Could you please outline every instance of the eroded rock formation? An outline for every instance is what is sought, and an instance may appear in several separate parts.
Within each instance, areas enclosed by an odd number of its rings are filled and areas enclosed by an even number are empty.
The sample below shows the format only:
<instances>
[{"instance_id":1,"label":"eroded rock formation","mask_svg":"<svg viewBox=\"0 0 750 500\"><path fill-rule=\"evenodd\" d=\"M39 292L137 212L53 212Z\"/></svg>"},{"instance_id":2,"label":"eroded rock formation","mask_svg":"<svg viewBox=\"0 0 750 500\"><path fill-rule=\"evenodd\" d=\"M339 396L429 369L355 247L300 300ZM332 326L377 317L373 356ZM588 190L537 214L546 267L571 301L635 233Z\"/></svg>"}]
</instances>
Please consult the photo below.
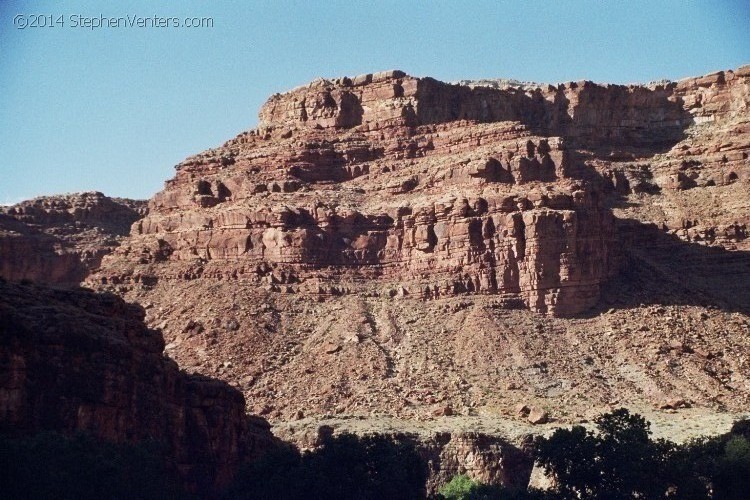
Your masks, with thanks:
<instances>
[{"instance_id":1,"label":"eroded rock formation","mask_svg":"<svg viewBox=\"0 0 750 500\"><path fill-rule=\"evenodd\" d=\"M613 221L593 183L570 174L579 168L564 137L537 134L566 133L573 109L582 123L571 136L576 142L597 141L609 125L591 122L585 103L599 102L600 98L583 96L604 91L588 83L528 94L452 85L389 72L351 80L321 81L270 99L261 111L261 127L180 164L177 175L151 202L149 216L134 225L131 239L106 266L100 275L102 283L143 282L194 277L253 280L281 293L340 294L363 288L382 296L403 295L428 299L467 293L496 293L510 306L520 305L551 315L572 315L597 303L600 284L616 271L613 254ZM665 101L661 122L650 116L613 135L638 136L635 141L648 144L667 140L680 132L680 111L658 91L616 88L614 101L619 106L652 107L661 99ZM569 110L562 102L576 102Z\"/></svg>"},{"instance_id":2,"label":"eroded rock formation","mask_svg":"<svg viewBox=\"0 0 750 500\"><path fill-rule=\"evenodd\" d=\"M477 481L486 484L502 485L511 488L525 489L528 484L533 465L533 459L529 453L513 445L500 437L477 433L444 433L437 434L422 443L422 453L428 465L427 493L436 493L439 488L450 481L455 475L464 474Z\"/></svg>"},{"instance_id":3,"label":"eroded rock formation","mask_svg":"<svg viewBox=\"0 0 750 500\"><path fill-rule=\"evenodd\" d=\"M617 271L612 217L602 200L611 193L651 193L663 189L685 189L700 182L713 186L733 184L746 175L747 143L718 140L717 123L736 134L746 132L747 69L702 78L650 86L604 86L586 82L525 89L446 84L429 78L415 78L396 71L330 81L322 80L270 98L260 111L261 127L179 164L177 175L150 203L150 214L134 226L131 238L100 276L103 283L152 283L160 279L220 278L253 280L281 293L339 294L370 287L369 293L432 298L468 293L499 294L509 305L522 304L534 311L558 315L574 315L597 303L601 283ZM729 239L745 238L746 221L742 218L703 231ZM626 161L661 153L657 165ZM699 155L698 159L682 160L675 170L670 158Z\"/></svg>"},{"instance_id":4,"label":"eroded rock formation","mask_svg":"<svg viewBox=\"0 0 750 500\"><path fill-rule=\"evenodd\" d=\"M259 127L180 163L176 173L150 201L146 217L133 217L129 236L104 258L86 283L142 304L148 326L162 328L167 342L146 349L154 359L162 347L189 372L227 379L242 388L249 409L277 423L335 417L379 422L391 416L419 422L438 418L517 419L516 406L530 406L557 422L581 422L615 406L666 408L664 401L680 400L677 411L744 411L750 402L750 239L750 66L697 78L631 86L573 82L555 86L486 81L454 85L393 71L312 83L270 98L261 110ZM61 238L21 213L0 215L3 274L15 278L53 276L56 282L76 281L97 266L101 253L87 262L79 251L53 251ZM497 443L498 428L489 433L435 435L429 452L434 464L432 489L456 470L490 482L528 480L528 467L510 474L512 450ZM199 421L215 422L209 410L186 395L205 390L205 379L179 377L166 361L161 379L175 380L166 394L172 408L190 408ZM214 397L236 403L216 403L224 413L238 414L236 393L222 385ZM83 406L83 422L96 428L100 413ZM163 431L179 450L179 431ZM77 409L60 421L78 423ZM64 228L80 219L65 215ZM37 261L17 260L26 253Z\"/></svg>"}]
</instances>

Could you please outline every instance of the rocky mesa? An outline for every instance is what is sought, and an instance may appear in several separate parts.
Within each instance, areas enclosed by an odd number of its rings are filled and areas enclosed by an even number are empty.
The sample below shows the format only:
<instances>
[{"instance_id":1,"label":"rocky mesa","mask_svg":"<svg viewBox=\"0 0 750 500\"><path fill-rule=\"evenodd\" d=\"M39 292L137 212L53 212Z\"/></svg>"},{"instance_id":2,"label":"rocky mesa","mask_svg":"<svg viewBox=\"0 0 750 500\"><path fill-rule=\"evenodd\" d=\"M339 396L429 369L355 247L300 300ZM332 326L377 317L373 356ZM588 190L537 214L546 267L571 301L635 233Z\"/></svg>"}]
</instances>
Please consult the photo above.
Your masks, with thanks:
<instances>
[{"instance_id":1,"label":"rocky mesa","mask_svg":"<svg viewBox=\"0 0 750 500\"><path fill-rule=\"evenodd\" d=\"M675 401L712 411L741 411L749 400L750 263L747 234L750 209L750 67L695 78L647 85L607 85L583 81L554 85L511 85L489 81L451 84L391 71L351 78L323 79L270 98L260 111L260 126L178 164L175 176L149 202L148 215L134 222L130 234L86 281L89 285L114 292L145 306L147 324L164 330L167 352L189 371L228 379L246 394L250 410L277 422L320 416L433 418L437 415L513 417L519 402L549 411L557 419L576 421L617 404L654 409Z\"/></svg>"},{"instance_id":2,"label":"rocky mesa","mask_svg":"<svg viewBox=\"0 0 750 500\"><path fill-rule=\"evenodd\" d=\"M261 421L244 417L246 411L268 418L278 435L306 447L323 422L334 422L335 431L396 433L419 427L423 457L433 464L426 488L431 492L458 471L486 481L523 485L533 472L522 445L533 424L581 422L615 406L700 420L745 412L750 402L750 218L750 66L694 78L646 85L608 85L584 81L547 85L487 80L452 84L390 71L350 78L322 79L270 98L260 111L258 127L183 161L148 205L91 193L31 200L0 213L0 274L7 279L89 286L110 294L1 283L4 382L0 386L0 415L5 426L32 432L39 429L85 430L112 440L137 440L151 435L170 444L173 460L185 478L202 483L225 482L238 461L263 449L273 437Z\"/></svg>"},{"instance_id":3,"label":"rocky mesa","mask_svg":"<svg viewBox=\"0 0 750 500\"><path fill-rule=\"evenodd\" d=\"M279 293L337 295L368 289L371 294L409 296L428 299L465 294L494 294L508 304L554 315L571 315L597 303L600 285L613 271L613 222L594 185L570 175L574 162L564 137L539 135L538 124L517 121L555 110L525 109L521 97L487 89L473 90L391 72L362 79L313 82L309 87L271 98L261 111L261 127L209 152L187 160L179 166L177 176L151 201L150 215L133 227L133 237L118 255L131 255L132 265L102 281L157 281L168 266L177 279L196 277L253 280Z\"/></svg>"}]
</instances>

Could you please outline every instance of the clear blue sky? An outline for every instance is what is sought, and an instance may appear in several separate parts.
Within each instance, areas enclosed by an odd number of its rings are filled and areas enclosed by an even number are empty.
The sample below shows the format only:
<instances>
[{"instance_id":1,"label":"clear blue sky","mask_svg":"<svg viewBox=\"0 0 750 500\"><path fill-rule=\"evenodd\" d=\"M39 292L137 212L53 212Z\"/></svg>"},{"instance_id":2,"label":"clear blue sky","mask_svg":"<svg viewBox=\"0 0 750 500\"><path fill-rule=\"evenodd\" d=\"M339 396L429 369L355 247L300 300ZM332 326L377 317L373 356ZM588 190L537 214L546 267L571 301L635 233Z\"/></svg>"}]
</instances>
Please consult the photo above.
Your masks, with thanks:
<instances>
[{"instance_id":1,"label":"clear blue sky","mask_svg":"<svg viewBox=\"0 0 750 500\"><path fill-rule=\"evenodd\" d=\"M682 78L750 63L750 0L519 1L347 1L251 2L220 0L118 1L0 0L0 203L14 202L37 195L96 189L110 195L148 198L174 173L172 166L191 154L212 147L257 124L257 110L269 95L304 83L319 76L334 77L397 68L411 74L447 80L500 77L547 82L587 79L619 83ZM71 16L149 17L156 14L162 17L212 17L214 28L157 28L119 27L92 29L71 27ZM65 26L18 29L12 24L17 14L64 16Z\"/></svg>"}]
</instances>

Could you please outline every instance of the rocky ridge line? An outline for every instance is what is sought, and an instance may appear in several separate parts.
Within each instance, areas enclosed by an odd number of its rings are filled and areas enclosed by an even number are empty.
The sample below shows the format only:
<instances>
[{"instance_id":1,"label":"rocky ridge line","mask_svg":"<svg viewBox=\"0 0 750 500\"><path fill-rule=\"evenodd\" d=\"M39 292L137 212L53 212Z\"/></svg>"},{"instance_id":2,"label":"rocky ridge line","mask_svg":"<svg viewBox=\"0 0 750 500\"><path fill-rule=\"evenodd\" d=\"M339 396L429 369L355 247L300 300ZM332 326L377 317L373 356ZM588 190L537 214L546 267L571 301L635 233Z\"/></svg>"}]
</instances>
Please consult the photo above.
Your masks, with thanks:
<instances>
[{"instance_id":1,"label":"rocky ridge line","mask_svg":"<svg viewBox=\"0 0 750 500\"><path fill-rule=\"evenodd\" d=\"M117 247L130 230L131 224L146 214L147 210L146 202L119 198L110 198L97 191L42 197L0 208L0 276L10 280L30 280L42 283L76 285L83 281L90 272L100 264L102 257Z\"/></svg>"}]
</instances>

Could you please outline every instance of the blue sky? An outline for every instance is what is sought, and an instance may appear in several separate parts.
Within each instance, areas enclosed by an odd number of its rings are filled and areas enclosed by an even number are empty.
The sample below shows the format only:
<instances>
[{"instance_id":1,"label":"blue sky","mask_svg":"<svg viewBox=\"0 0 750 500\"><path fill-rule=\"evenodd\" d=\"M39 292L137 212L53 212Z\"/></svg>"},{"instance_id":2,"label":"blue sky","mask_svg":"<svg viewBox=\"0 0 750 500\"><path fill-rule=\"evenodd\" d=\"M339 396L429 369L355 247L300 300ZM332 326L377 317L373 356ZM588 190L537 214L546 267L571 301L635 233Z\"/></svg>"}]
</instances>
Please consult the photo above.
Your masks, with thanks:
<instances>
[{"instance_id":1,"label":"blue sky","mask_svg":"<svg viewBox=\"0 0 750 500\"><path fill-rule=\"evenodd\" d=\"M95 189L112 196L151 197L174 172L173 166L191 154L216 145L257 124L257 111L267 97L321 76L334 77L398 68L417 76L431 76L444 80L499 77L546 82L586 79L604 82L626 83L693 76L750 63L750 0L736 1L601 1L403 1L251 2L220 0L118 1L0 0L0 203L14 202L38 195ZM159 28L119 27L90 29L71 26L73 16L102 17L211 17L214 28ZM63 15L64 26L17 29L13 21L17 16L52 15L55 22Z\"/></svg>"}]
</instances>

